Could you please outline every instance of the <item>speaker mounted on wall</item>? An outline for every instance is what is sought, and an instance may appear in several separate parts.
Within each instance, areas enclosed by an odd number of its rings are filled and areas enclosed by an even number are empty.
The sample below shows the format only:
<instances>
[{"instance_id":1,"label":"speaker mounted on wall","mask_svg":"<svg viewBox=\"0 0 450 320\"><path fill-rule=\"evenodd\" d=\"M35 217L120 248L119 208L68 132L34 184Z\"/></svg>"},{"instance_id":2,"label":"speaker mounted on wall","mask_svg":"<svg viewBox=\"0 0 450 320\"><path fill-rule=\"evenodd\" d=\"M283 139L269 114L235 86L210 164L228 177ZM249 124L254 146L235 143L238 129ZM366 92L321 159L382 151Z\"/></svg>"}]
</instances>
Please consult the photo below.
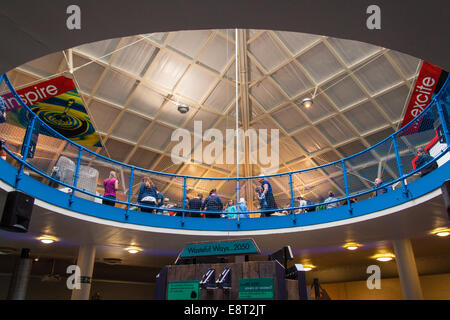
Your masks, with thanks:
<instances>
[{"instance_id":1,"label":"speaker mounted on wall","mask_svg":"<svg viewBox=\"0 0 450 320\"><path fill-rule=\"evenodd\" d=\"M8 193L1 220L0 224L0 228L8 231L15 232L20 232L24 233L28 231L28 227L30 222L35 199L31 196L20 191L15 190Z\"/></svg>"}]
</instances>

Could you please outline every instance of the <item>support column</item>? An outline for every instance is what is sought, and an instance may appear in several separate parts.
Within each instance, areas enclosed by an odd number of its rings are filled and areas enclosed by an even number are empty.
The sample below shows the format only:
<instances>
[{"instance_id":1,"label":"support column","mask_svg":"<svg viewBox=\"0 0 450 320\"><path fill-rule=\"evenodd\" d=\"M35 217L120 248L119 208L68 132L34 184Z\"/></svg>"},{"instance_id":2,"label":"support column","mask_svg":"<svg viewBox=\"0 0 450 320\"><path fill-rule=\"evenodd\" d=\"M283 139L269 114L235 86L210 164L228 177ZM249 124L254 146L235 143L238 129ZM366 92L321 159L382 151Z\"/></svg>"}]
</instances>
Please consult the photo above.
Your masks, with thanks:
<instances>
[{"instance_id":1,"label":"support column","mask_svg":"<svg viewBox=\"0 0 450 320\"><path fill-rule=\"evenodd\" d=\"M77 261L77 265L80 269L80 289L73 288L72 293L71 300L89 300L90 296L91 282L93 271L94 264L95 260L96 247L93 245L82 245L79 249L78 257Z\"/></svg>"},{"instance_id":2,"label":"support column","mask_svg":"<svg viewBox=\"0 0 450 320\"><path fill-rule=\"evenodd\" d=\"M396 259L397 267L402 288L403 296L405 300L423 300L423 296L422 292L418 273L416 265L413 251L411 243L409 239L399 239L393 241L393 243Z\"/></svg>"},{"instance_id":3,"label":"support column","mask_svg":"<svg viewBox=\"0 0 450 320\"><path fill-rule=\"evenodd\" d=\"M20 258L16 264L11 280L8 293L7 300L25 300L27 288L32 266L32 261L29 256L30 249L26 248L22 249Z\"/></svg>"}]
</instances>

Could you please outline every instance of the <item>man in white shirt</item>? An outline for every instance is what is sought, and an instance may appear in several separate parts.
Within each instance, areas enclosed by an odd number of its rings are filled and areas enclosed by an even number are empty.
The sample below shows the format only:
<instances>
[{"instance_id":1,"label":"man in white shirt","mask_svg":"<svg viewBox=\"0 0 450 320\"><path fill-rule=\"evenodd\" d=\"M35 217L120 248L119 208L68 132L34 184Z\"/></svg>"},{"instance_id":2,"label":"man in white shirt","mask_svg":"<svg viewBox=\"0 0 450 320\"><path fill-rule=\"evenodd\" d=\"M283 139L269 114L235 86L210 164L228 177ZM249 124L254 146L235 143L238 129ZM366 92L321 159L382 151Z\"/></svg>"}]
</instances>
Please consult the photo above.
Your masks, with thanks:
<instances>
[{"instance_id":1,"label":"man in white shirt","mask_svg":"<svg viewBox=\"0 0 450 320\"><path fill-rule=\"evenodd\" d=\"M337 200L334 196L334 194L331 190L328 195L328 197L325 201L325 203L331 202ZM334 203L330 203L326 205L325 204L326 209L330 209L339 206L338 202L332 202Z\"/></svg>"}]
</instances>

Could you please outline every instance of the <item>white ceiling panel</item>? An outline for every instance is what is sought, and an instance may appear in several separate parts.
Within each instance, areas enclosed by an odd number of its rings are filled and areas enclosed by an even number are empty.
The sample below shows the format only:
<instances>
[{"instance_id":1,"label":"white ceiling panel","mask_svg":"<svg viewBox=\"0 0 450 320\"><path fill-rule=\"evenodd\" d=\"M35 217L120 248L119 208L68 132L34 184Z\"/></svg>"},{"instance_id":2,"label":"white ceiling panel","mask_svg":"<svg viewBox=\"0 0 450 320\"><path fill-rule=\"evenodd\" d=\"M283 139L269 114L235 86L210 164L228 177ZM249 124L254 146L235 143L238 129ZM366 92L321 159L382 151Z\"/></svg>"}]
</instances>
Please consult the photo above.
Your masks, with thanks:
<instances>
[{"instance_id":1,"label":"white ceiling panel","mask_svg":"<svg viewBox=\"0 0 450 320\"><path fill-rule=\"evenodd\" d=\"M300 129L308 125L308 123L304 116L301 115L298 111L298 106L294 105L290 105L285 107L284 107L277 111L272 114L272 117L282 126L285 131L289 133L296 130Z\"/></svg>"},{"instance_id":2,"label":"white ceiling panel","mask_svg":"<svg viewBox=\"0 0 450 320\"><path fill-rule=\"evenodd\" d=\"M144 39L136 37L129 37L124 41L123 45L126 46L136 42L135 44L127 47L117 52L112 62L113 66L123 69L135 75L142 76L142 73L146 70L154 55L157 48L148 43L149 42Z\"/></svg>"},{"instance_id":3,"label":"white ceiling panel","mask_svg":"<svg viewBox=\"0 0 450 320\"><path fill-rule=\"evenodd\" d=\"M99 130L103 132L107 132L113 122L120 112L121 111L101 102L96 100L92 100L88 106L90 112L95 126L97 130Z\"/></svg>"},{"instance_id":4,"label":"white ceiling panel","mask_svg":"<svg viewBox=\"0 0 450 320\"><path fill-rule=\"evenodd\" d=\"M199 53L201 49L205 44L207 40L211 33L211 31L207 30L201 30L195 31L185 31L173 32L171 40L169 42L169 46L174 49L182 53L191 58L196 57Z\"/></svg>"},{"instance_id":5,"label":"white ceiling panel","mask_svg":"<svg viewBox=\"0 0 450 320\"><path fill-rule=\"evenodd\" d=\"M229 82L225 81L220 81L217 85L213 90L210 95L206 100L204 104L209 107L218 111L219 112L224 112L226 108L234 101L235 97L235 87L230 84Z\"/></svg>"},{"instance_id":6,"label":"white ceiling panel","mask_svg":"<svg viewBox=\"0 0 450 320\"><path fill-rule=\"evenodd\" d=\"M82 45L77 47L76 49L83 53L96 59L99 59L104 62L108 62L110 59L113 52L118 49L118 44L119 44L120 38L116 38L114 39L110 39L91 43Z\"/></svg>"},{"instance_id":7,"label":"white ceiling panel","mask_svg":"<svg viewBox=\"0 0 450 320\"><path fill-rule=\"evenodd\" d=\"M323 135L325 135L332 144L337 144L355 137L355 134L348 124L341 115L333 117L317 124L316 126Z\"/></svg>"},{"instance_id":8,"label":"white ceiling panel","mask_svg":"<svg viewBox=\"0 0 450 320\"><path fill-rule=\"evenodd\" d=\"M104 72L105 68L99 64L95 63L90 61L92 60L85 59L74 54L73 57L74 68L85 65L85 64L89 63L89 64L81 68L74 71L74 76L76 80L76 84L80 86L81 90L85 92L90 93L93 88L103 72Z\"/></svg>"},{"instance_id":9,"label":"white ceiling panel","mask_svg":"<svg viewBox=\"0 0 450 320\"><path fill-rule=\"evenodd\" d=\"M123 138L132 142L136 143L143 132L150 123L150 121L143 118L137 115L125 112L121 118L112 131L112 135L117 136L115 137Z\"/></svg>"},{"instance_id":10,"label":"white ceiling panel","mask_svg":"<svg viewBox=\"0 0 450 320\"><path fill-rule=\"evenodd\" d=\"M313 127L308 127L293 135L293 137L308 153L312 153L319 150L329 146L329 145L325 138L321 134L318 130Z\"/></svg>"},{"instance_id":11,"label":"white ceiling panel","mask_svg":"<svg viewBox=\"0 0 450 320\"><path fill-rule=\"evenodd\" d=\"M400 76L389 62L385 56L381 56L367 64L362 67L357 69L354 73L356 77L360 80L370 93L373 95L398 83L402 81Z\"/></svg>"},{"instance_id":12,"label":"white ceiling panel","mask_svg":"<svg viewBox=\"0 0 450 320\"><path fill-rule=\"evenodd\" d=\"M371 131L379 127L388 123L383 116L378 110L376 106L372 102L368 101L350 110L345 112L344 114L356 128L361 134Z\"/></svg>"},{"instance_id":13,"label":"white ceiling panel","mask_svg":"<svg viewBox=\"0 0 450 320\"><path fill-rule=\"evenodd\" d=\"M235 58L235 47L234 42L229 41L223 38L222 36L216 35L209 43L204 51L200 55L198 61L219 73L221 73L225 67L231 60Z\"/></svg>"},{"instance_id":14,"label":"white ceiling panel","mask_svg":"<svg viewBox=\"0 0 450 320\"><path fill-rule=\"evenodd\" d=\"M316 84L320 83L329 78L333 75L343 70L343 67L328 49L324 43L320 43L309 50L305 53L298 57L298 60L304 67L313 78Z\"/></svg>"},{"instance_id":15,"label":"white ceiling panel","mask_svg":"<svg viewBox=\"0 0 450 320\"><path fill-rule=\"evenodd\" d=\"M248 50L258 61L265 69L265 70L270 72L272 70L279 64L286 60L288 56L280 47L269 32L265 32L259 36L248 45Z\"/></svg>"},{"instance_id":16,"label":"white ceiling panel","mask_svg":"<svg viewBox=\"0 0 450 320\"><path fill-rule=\"evenodd\" d=\"M204 96L213 84L216 78L208 72L207 72L200 68L193 65L186 73L182 79L177 87L176 92L180 94L190 98L196 101L200 102Z\"/></svg>"},{"instance_id":17,"label":"white ceiling panel","mask_svg":"<svg viewBox=\"0 0 450 320\"><path fill-rule=\"evenodd\" d=\"M120 73L110 70L108 70L106 74L96 92L94 95L105 100L118 104L124 104L136 84L136 80L128 77Z\"/></svg>"},{"instance_id":18,"label":"white ceiling panel","mask_svg":"<svg viewBox=\"0 0 450 320\"><path fill-rule=\"evenodd\" d=\"M421 60L412 56L395 51L390 50L388 54L400 68L404 75L408 78L415 76L417 71L418 71L418 67Z\"/></svg>"},{"instance_id":19,"label":"white ceiling panel","mask_svg":"<svg viewBox=\"0 0 450 320\"><path fill-rule=\"evenodd\" d=\"M160 86L163 86L171 91L182 76L186 70L189 64L187 61L179 57L175 54L168 51L160 51L156 57L150 68L149 72L146 76L147 79Z\"/></svg>"},{"instance_id":20,"label":"white ceiling panel","mask_svg":"<svg viewBox=\"0 0 450 320\"><path fill-rule=\"evenodd\" d=\"M294 55L311 45L320 39L320 36L302 33L282 31L277 31L276 33L279 38L290 51Z\"/></svg>"},{"instance_id":21,"label":"white ceiling panel","mask_svg":"<svg viewBox=\"0 0 450 320\"><path fill-rule=\"evenodd\" d=\"M367 97L361 89L349 75L344 75L335 80L325 85L321 88L323 93L325 93L334 103L339 109L344 109L344 108L363 100Z\"/></svg>"},{"instance_id":22,"label":"white ceiling panel","mask_svg":"<svg viewBox=\"0 0 450 320\"><path fill-rule=\"evenodd\" d=\"M157 123L154 123L152 127L145 137L142 141L142 145L153 148L163 151L166 145L170 142L172 133L174 129L168 127Z\"/></svg>"},{"instance_id":23,"label":"white ceiling panel","mask_svg":"<svg viewBox=\"0 0 450 320\"><path fill-rule=\"evenodd\" d=\"M272 77L280 86L291 98L300 94L304 92L313 87L313 85L308 79L304 73L300 68L295 62L291 62L273 74Z\"/></svg>"},{"instance_id":24,"label":"white ceiling panel","mask_svg":"<svg viewBox=\"0 0 450 320\"><path fill-rule=\"evenodd\" d=\"M403 85L399 87L380 96L375 99L387 114L393 123L394 122L400 120L405 110L405 105L409 96L409 90L408 86Z\"/></svg>"},{"instance_id":25,"label":"white ceiling panel","mask_svg":"<svg viewBox=\"0 0 450 320\"><path fill-rule=\"evenodd\" d=\"M342 59L343 59L347 66L351 66L368 57L375 53L381 49L380 47L358 41L342 39L334 38L329 38L327 41L330 43Z\"/></svg>"},{"instance_id":26,"label":"white ceiling panel","mask_svg":"<svg viewBox=\"0 0 450 320\"><path fill-rule=\"evenodd\" d=\"M140 84L136 89L130 102L128 108L135 111L147 116L154 117L160 108L164 101L164 97L159 93L145 85Z\"/></svg>"},{"instance_id":27,"label":"white ceiling panel","mask_svg":"<svg viewBox=\"0 0 450 320\"><path fill-rule=\"evenodd\" d=\"M266 78L260 82L250 88L250 93L258 102L264 109L268 111L274 107L278 105L286 99L280 90L270 79Z\"/></svg>"}]
</instances>

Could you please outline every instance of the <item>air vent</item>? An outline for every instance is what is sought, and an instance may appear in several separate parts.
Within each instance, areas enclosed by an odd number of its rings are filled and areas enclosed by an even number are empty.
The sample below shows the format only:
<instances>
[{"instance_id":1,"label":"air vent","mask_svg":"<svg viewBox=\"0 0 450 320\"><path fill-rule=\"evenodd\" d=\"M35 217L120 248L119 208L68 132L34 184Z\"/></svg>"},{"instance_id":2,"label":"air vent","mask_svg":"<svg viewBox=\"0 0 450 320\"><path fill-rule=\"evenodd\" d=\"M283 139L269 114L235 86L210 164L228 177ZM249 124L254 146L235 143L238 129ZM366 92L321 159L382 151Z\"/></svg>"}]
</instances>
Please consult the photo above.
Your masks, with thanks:
<instances>
[{"instance_id":1,"label":"air vent","mask_svg":"<svg viewBox=\"0 0 450 320\"><path fill-rule=\"evenodd\" d=\"M122 260L123 259L117 258L104 258L103 261L107 264L114 265L121 264Z\"/></svg>"}]
</instances>

